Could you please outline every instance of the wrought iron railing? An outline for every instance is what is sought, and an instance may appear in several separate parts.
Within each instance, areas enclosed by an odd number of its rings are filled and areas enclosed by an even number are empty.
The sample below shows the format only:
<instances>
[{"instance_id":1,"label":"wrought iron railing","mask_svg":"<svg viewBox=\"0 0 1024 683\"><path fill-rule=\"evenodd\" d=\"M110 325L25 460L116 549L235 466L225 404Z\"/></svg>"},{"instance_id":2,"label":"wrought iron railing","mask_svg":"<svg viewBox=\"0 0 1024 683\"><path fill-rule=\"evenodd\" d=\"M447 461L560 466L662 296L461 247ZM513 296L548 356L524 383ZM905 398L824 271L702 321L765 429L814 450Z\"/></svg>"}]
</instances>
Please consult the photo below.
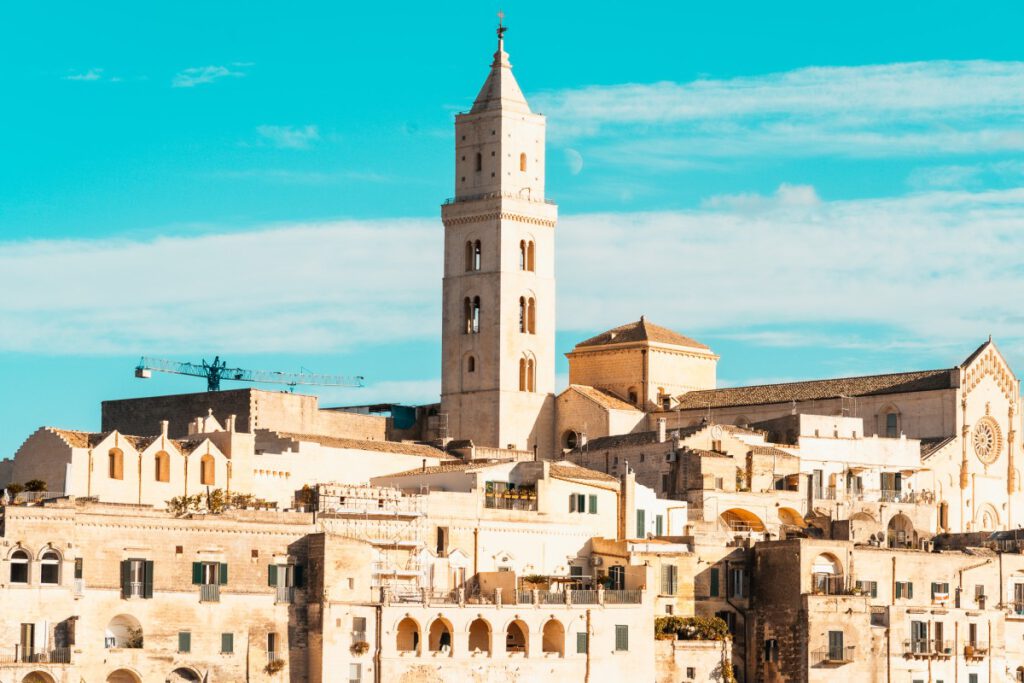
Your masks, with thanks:
<instances>
[{"instance_id":1,"label":"wrought iron railing","mask_svg":"<svg viewBox=\"0 0 1024 683\"><path fill-rule=\"evenodd\" d=\"M220 586L217 584L200 584L200 602L220 602Z\"/></svg>"},{"instance_id":2,"label":"wrought iron railing","mask_svg":"<svg viewBox=\"0 0 1024 683\"><path fill-rule=\"evenodd\" d=\"M287 603L289 604L294 602L295 590L295 586L276 586L276 597L275 601L278 603Z\"/></svg>"},{"instance_id":3,"label":"wrought iron railing","mask_svg":"<svg viewBox=\"0 0 1024 683\"><path fill-rule=\"evenodd\" d=\"M852 645L843 647L834 647L819 649L812 652L812 664L816 666L845 664L854 661L855 653L855 646Z\"/></svg>"},{"instance_id":4,"label":"wrought iron railing","mask_svg":"<svg viewBox=\"0 0 1024 683\"><path fill-rule=\"evenodd\" d=\"M512 497L497 493L487 493L485 496L485 508L507 510L538 511L538 502L536 496L530 497Z\"/></svg>"},{"instance_id":5,"label":"wrought iron railing","mask_svg":"<svg viewBox=\"0 0 1024 683\"><path fill-rule=\"evenodd\" d=\"M605 590L603 593L604 604L640 604L642 601L642 590L638 589L632 589L628 590Z\"/></svg>"}]
</instances>

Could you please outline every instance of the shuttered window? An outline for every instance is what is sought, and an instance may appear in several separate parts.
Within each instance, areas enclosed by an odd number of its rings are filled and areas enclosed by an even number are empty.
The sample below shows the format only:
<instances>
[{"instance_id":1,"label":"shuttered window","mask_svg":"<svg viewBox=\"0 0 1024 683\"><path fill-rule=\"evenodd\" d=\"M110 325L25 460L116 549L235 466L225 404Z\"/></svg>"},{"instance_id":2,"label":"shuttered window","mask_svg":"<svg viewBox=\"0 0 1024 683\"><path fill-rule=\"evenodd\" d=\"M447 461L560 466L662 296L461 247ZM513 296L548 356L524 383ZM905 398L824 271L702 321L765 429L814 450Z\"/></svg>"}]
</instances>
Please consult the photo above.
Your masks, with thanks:
<instances>
[{"instance_id":1,"label":"shuttered window","mask_svg":"<svg viewBox=\"0 0 1024 683\"><path fill-rule=\"evenodd\" d=\"M709 569L710 575L710 588L709 593L711 597L718 597L720 593L720 586L719 571L718 567L712 567Z\"/></svg>"},{"instance_id":2,"label":"shuttered window","mask_svg":"<svg viewBox=\"0 0 1024 683\"><path fill-rule=\"evenodd\" d=\"M645 511L639 508L636 512L636 538L645 538L646 534Z\"/></svg>"},{"instance_id":3,"label":"shuttered window","mask_svg":"<svg viewBox=\"0 0 1024 683\"><path fill-rule=\"evenodd\" d=\"M677 566L670 564L662 564L662 582L661 593L664 595L675 595L677 591Z\"/></svg>"},{"instance_id":4,"label":"shuttered window","mask_svg":"<svg viewBox=\"0 0 1024 683\"><path fill-rule=\"evenodd\" d=\"M589 496L589 503L588 512L591 514L597 514L597 503L598 501L596 493Z\"/></svg>"},{"instance_id":5,"label":"shuttered window","mask_svg":"<svg viewBox=\"0 0 1024 683\"><path fill-rule=\"evenodd\" d=\"M628 625L615 625L615 651L628 651Z\"/></svg>"},{"instance_id":6,"label":"shuttered window","mask_svg":"<svg viewBox=\"0 0 1024 683\"><path fill-rule=\"evenodd\" d=\"M233 653L233 633L221 633L221 653L228 654Z\"/></svg>"},{"instance_id":7,"label":"shuttered window","mask_svg":"<svg viewBox=\"0 0 1024 683\"><path fill-rule=\"evenodd\" d=\"M586 654L588 647L588 634L580 631L577 635L576 646L576 650L578 654Z\"/></svg>"},{"instance_id":8,"label":"shuttered window","mask_svg":"<svg viewBox=\"0 0 1024 683\"><path fill-rule=\"evenodd\" d=\"M191 650L191 633L186 631L178 633L178 653L189 653Z\"/></svg>"}]
</instances>

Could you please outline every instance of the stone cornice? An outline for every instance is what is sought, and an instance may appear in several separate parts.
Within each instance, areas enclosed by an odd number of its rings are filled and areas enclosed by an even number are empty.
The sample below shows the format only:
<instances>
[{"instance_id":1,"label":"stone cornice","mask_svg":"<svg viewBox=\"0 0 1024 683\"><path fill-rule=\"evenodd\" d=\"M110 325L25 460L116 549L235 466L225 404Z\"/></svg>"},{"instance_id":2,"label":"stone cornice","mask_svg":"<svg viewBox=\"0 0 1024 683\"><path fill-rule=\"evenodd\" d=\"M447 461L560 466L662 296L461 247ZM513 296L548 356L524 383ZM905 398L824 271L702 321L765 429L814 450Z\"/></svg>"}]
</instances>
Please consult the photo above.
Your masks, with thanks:
<instances>
[{"instance_id":1,"label":"stone cornice","mask_svg":"<svg viewBox=\"0 0 1024 683\"><path fill-rule=\"evenodd\" d=\"M457 217L442 220L445 227L467 224L492 220L509 220L534 225L554 228L557 221L524 214L500 211L477 214Z\"/></svg>"}]
</instances>

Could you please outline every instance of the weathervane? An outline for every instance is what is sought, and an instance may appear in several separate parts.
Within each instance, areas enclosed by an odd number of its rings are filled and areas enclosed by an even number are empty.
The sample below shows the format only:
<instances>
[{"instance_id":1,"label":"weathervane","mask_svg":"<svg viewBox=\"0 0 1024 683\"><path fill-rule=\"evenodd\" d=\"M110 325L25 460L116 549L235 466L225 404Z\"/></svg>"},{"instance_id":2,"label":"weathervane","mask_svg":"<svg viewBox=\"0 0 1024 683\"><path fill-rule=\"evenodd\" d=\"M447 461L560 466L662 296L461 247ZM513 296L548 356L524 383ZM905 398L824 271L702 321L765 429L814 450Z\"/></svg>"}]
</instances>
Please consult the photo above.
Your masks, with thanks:
<instances>
[{"instance_id":1,"label":"weathervane","mask_svg":"<svg viewBox=\"0 0 1024 683\"><path fill-rule=\"evenodd\" d=\"M503 20L505 16L503 11L499 10L497 14L499 20L499 24L497 30L497 34L499 39L503 39L503 34L507 31L507 27L503 25Z\"/></svg>"}]
</instances>

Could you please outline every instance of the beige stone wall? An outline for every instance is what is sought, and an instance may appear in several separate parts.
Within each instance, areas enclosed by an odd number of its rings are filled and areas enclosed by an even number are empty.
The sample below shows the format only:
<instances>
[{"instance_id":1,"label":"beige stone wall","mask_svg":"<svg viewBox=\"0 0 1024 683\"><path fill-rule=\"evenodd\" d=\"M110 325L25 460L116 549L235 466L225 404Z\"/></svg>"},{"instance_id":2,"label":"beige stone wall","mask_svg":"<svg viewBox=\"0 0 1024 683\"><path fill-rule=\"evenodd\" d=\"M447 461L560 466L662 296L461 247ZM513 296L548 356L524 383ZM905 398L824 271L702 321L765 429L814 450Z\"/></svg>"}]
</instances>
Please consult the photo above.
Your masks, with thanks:
<instances>
[{"instance_id":1,"label":"beige stone wall","mask_svg":"<svg viewBox=\"0 0 1024 683\"><path fill-rule=\"evenodd\" d=\"M722 662L731 660L731 651L730 642L670 640L657 640L655 644L656 683L674 683L694 681L724 681ZM693 675L688 675L692 669Z\"/></svg>"}]
</instances>

